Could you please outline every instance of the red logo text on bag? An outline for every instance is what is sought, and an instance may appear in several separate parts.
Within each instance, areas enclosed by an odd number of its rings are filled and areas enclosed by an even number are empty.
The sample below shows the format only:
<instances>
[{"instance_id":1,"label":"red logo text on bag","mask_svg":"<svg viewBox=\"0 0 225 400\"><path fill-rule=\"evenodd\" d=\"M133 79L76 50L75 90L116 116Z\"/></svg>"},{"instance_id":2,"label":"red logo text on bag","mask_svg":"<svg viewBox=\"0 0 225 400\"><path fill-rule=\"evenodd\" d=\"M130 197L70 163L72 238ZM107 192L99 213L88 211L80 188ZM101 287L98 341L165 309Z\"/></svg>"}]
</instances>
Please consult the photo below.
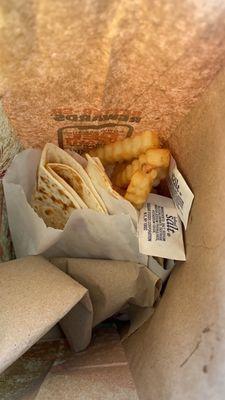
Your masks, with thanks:
<instances>
[{"instance_id":1,"label":"red logo text on bag","mask_svg":"<svg viewBox=\"0 0 225 400\"><path fill-rule=\"evenodd\" d=\"M91 148L109 143L129 136L133 133L135 125L141 121L141 114L139 111L135 111L115 109L104 110L90 109L85 109L81 111L77 111L70 107L65 108L59 108L51 110L51 117L59 124L57 128L58 142L59 146L64 149L74 150L80 152L88 151Z\"/></svg>"}]
</instances>

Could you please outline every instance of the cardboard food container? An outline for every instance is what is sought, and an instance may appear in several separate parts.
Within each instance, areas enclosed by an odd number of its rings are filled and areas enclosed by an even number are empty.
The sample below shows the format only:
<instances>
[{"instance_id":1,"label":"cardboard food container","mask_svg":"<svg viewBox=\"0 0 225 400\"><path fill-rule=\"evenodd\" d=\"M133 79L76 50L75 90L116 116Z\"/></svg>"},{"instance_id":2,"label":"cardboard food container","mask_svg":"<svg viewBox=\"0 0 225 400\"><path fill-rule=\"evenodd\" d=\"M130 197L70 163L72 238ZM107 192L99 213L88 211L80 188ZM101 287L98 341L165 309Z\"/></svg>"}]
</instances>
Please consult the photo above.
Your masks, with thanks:
<instances>
[{"instance_id":1,"label":"cardboard food container","mask_svg":"<svg viewBox=\"0 0 225 400\"><path fill-rule=\"evenodd\" d=\"M177 21L181 18L185 26L184 31L180 30L180 25L172 23L164 26L165 49L170 48L166 57L154 54L150 30L157 25L146 5L134 4L130 1L102 5L86 2L75 7L60 2L56 4L50 1L28 11L29 3L23 5L24 13L16 9L10 13L3 7L9 28L4 30L1 40L4 51L4 59L0 69L4 79L1 83L3 109L0 121L7 119L22 147L42 147L47 142L53 142L65 149L82 150L142 131L150 127L159 131L163 142L172 152L182 173L195 195L185 239L187 262L175 265L162 298L152 318L123 343L138 393L141 400L223 399L225 390L225 324L225 303L224 244L225 226L223 220L225 210L224 185L225 69L215 76L222 64L224 53L219 46L209 54L205 48L205 37L189 23L196 11L196 27L207 15L206 9L189 11L189 18L182 17L188 11L178 4ZM215 10L210 10L215 19L215 29L209 39L209 44L224 42L224 23ZM196 34L200 43L193 46L193 52L186 52L181 62L176 62L183 49L182 38L190 28L188 47ZM10 245L6 243L7 230L1 222L0 247L9 249ZM175 10L163 10L170 23ZM200 86L198 77L201 67L205 72ZM175 44L168 39L172 37L170 28L177 40ZM185 75L189 74L187 86L181 84L185 81ZM166 71L166 77L156 81ZM16 153L18 149L13 147L12 153ZM178 112L173 111L178 103ZM9 259L13 255L7 250ZM190 68L183 68L186 62ZM6 214L0 208L1 216ZM88 367L85 374L88 380ZM164 64L165 57L169 65Z\"/></svg>"}]
</instances>

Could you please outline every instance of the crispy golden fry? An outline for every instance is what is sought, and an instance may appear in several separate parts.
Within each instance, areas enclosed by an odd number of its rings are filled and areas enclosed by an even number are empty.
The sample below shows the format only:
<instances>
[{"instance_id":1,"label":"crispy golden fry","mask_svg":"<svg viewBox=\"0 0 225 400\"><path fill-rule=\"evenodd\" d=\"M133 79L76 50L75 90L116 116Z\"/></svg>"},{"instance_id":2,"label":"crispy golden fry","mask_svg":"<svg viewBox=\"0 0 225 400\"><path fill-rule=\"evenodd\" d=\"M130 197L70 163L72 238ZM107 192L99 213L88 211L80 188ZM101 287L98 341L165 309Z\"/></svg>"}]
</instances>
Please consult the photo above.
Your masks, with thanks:
<instances>
[{"instance_id":1,"label":"crispy golden fry","mask_svg":"<svg viewBox=\"0 0 225 400\"><path fill-rule=\"evenodd\" d=\"M157 178L160 180L165 179L167 177L169 169L169 165L168 167L161 167L157 168Z\"/></svg>"},{"instance_id":2,"label":"crispy golden fry","mask_svg":"<svg viewBox=\"0 0 225 400\"><path fill-rule=\"evenodd\" d=\"M126 193L124 197L134 205L137 209L141 209L141 208L145 202L148 196L151 191L153 182L157 175L157 171L153 169L151 171L147 173L140 170L136 171L134 175L133 175L130 183L127 189Z\"/></svg>"},{"instance_id":3,"label":"crispy golden fry","mask_svg":"<svg viewBox=\"0 0 225 400\"><path fill-rule=\"evenodd\" d=\"M131 164L124 164L126 163L121 164L119 169L115 171L112 178L115 185L119 187L127 187L133 175L137 170L142 169L142 171L146 172L152 169L157 168L157 172L158 172L157 176L156 183L165 178L167 174L170 161L170 153L168 149L150 149L144 154L140 155L138 159L133 160Z\"/></svg>"},{"instance_id":4,"label":"crispy golden fry","mask_svg":"<svg viewBox=\"0 0 225 400\"><path fill-rule=\"evenodd\" d=\"M150 149L145 153L140 155L138 159L141 164L145 164L143 163L149 164L153 167L162 167L167 168L169 167L170 159L170 153L168 149Z\"/></svg>"},{"instance_id":5,"label":"crispy golden fry","mask_svg":"<svg viewBox=\"0 0 225 400\"><path fill-rule=\"evenodd\" d=\"M103 164L110 164L119 161L128 161L138 157L138 156L146 151L151 148L156 148L160 146L158 135L156 132L147 131L125 139L120 141L115 142L96 149L91 150L89 153L91 156L95 156L99 157Z\"/></svg>"}]
</instances>

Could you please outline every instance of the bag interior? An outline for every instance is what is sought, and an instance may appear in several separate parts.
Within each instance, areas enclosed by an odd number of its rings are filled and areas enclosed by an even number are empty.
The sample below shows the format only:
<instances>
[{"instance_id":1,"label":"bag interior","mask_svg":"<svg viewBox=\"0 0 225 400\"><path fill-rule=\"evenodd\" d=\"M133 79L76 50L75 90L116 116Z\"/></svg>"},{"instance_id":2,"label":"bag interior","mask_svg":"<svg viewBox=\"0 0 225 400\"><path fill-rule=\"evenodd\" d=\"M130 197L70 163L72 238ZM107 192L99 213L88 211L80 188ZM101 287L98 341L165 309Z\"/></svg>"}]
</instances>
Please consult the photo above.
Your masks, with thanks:
<instances>
[{"instance_id":1,"label":"bag interior","mask_svg":"<svg viewBox=\"0 0 225 400\"><path fill-rule=\"evenodd\" d=\"M21 1L23 12L16 10L17 20L13 16L8 19L8 33L1 38L5 57L1 67L10 83L10 90L3 85L3 104L13 128L19 135L23 145L34 146L35 142L55 141L56 122L50 116L54 104L90 107L118 107L144 110L144 122L137 130L146 129L152 125L161 132L166 146L170 149L182 173L195 196L185 237L187 261L176 265L170 277L161 300L152 317L136 332L122 343L124 347L140 400L176 400L223 399L225 391L225 323L225 304L223 300L225 291L224 259L225 255L224 236L225 189L224 182L225 160L224 154L225 138L225 69L218 72L224 60L224 52L218 43L224 42L224 14L211 4L206 8L195 5L195 20L186 2L167 6L168 21L156 35L147 34L150 25L153 33L165 11L166 2L153 2L152 9L153 17L147 20L150 5L146 1L138 2L126 1L122 4L116 1L90 4L64 5L50 1L37 8ZM192 41L198 35L200 46L204 47L206 36L200 34L198 26L209 13L214 21L208 48L201 52L204 62L197 65L190 57L198 59L199 50L197 44L192 47ZM55 344L40 351L40 359L53 356ZM90 24L97 25L99 30L99 42L95 42ZM163 52L155 51L160 36L163 37ZM199 72L203 64L206 73L198 87ZM6 0L1 8L6 15L10 6ZM185 87L185 78L193 73L192 79ZM65 29L72 21L75 25L72 31ZM137 55L137 65L132 59L134 48ZM52 47L51 43L56 43L61 55ZM173 92L179 79L181 89ZM71 59L67 58L68 46L72 53ZM137 47L142 37L143 48ZM20 35L17 31L18 25L22 27ZM128 62L130 66L127 73L125 67ZM97 20L102 13L101 24ZM53 57L49 63L49 51ZM82 66L76 71L77 63ZM51 66L51 80L48 75ZM40 96L46 100L39 102ZM20 380L20 370L16 375ZM56 332L57 339L61 332ZM187 52L182 53L184 46ZM179 104L178 113L175 108ZM159 85L157 80L162 77ZM137 37L133 37L135 30Z\"/></svg>"},{"instance_id":2,"label":"bag interior","mask_svg":"<svg viewBox=\"0 0 225 400\"><path fill-rule=\"evenodd\" d=\"M160 399L223 399L225 387L223 378L225 367L224 351L225 347L224 340L225 330L224 326L225 304L223 300L225 287L224 266L224 258L225 254L224 241L225 234L224 219L225 208L224 197L225 192L224 177L225 161L224 152L225 138L224 134L225 120L225 73L223 69L199 101L191 111L168 138L168 143L181 171L191 188L195 196L185 237L187 261L183 263L177 264L171 275L160 303L153 316L144 326L125 342L125 349L141 400L147 400L155 398Z\"/></svg>"}]
</instances>

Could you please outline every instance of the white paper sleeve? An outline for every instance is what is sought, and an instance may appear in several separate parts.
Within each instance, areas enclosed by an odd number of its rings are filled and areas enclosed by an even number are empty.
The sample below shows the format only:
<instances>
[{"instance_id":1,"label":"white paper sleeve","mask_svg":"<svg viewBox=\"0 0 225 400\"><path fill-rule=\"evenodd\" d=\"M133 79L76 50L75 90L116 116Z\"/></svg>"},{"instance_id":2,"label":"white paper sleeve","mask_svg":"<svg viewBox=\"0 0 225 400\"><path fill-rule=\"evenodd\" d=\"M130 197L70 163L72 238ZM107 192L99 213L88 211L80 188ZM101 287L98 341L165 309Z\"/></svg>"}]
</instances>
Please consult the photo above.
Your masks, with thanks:
<instances>
[{"instance_id":1,"label":"white paper sleeve","mask_svg":"<svg viewBox=\"0 0 225 400\"><path fill-rule=\"evenodd\" d=\"M85 210L75 210L71 215L65 226L64 230L54 229L46 226L43 220L38 216L29 203L36 181L36 173L40 158L41 150L28 149L18 154L14 159L5 176L3 181L9 224L16 255L18 258L29 255L36 255L41 254L47 257L59 257L100 258L139 262L147 265L147 256L139 253L137 230L135 223L135 215L130 215L131 208L127 208L127 203L124 199L124 207L120 208L119 204L123 200L115 202L112 198L112 205L113 215L105 215L89 209ZM107 196L107 201L110 201L109 196Z\"/></svg>"}]
</instances>

